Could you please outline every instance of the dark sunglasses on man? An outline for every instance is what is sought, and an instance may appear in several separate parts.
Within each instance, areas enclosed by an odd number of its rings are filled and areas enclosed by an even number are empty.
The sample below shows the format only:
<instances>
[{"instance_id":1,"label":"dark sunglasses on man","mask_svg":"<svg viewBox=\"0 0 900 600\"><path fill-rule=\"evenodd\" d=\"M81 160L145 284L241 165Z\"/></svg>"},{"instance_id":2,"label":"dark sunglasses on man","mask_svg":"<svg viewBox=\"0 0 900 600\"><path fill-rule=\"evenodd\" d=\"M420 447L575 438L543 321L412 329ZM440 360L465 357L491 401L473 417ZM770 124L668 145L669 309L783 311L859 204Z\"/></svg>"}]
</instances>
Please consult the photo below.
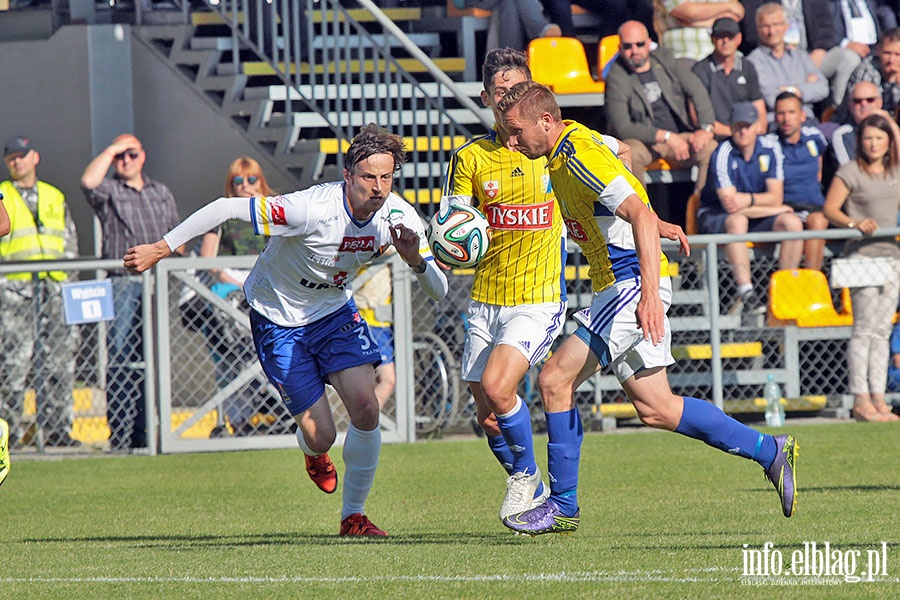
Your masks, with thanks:
<instances>
[{"instance_id":1,"label":"dark sunglasses on man","mask_svg":"<svg viewBox=\"0 0 900 600\"><path fill-rule=\"evenodd\" d=\"M118 154L115 156L115 160L119 161L123 161L126 157L132 160L136 160L140 155L140 150L129 150Z\"/></svg>"},{"instance_id":2,"label":"dark sunglasses on man","mask_svg":"<svg viewBox=\"0 0 900 600\"><path fill-rule=\"evenodd\" d=\"M630 50L634 47L643 48L649 43L645 40L641 41L632 43L622 43L621 46L622 50Z\"/></svg>"}]
</instances>

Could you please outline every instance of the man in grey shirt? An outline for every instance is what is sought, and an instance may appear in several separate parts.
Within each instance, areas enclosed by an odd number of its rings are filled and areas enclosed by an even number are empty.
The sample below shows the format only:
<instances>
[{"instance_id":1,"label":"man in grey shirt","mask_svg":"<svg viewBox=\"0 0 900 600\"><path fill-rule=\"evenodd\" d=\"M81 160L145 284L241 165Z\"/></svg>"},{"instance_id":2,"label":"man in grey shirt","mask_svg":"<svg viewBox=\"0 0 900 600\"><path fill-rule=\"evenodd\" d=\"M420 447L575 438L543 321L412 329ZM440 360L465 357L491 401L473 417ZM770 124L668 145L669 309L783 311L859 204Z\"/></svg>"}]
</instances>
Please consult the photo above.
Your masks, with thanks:
<instances>
[{"instance_id":1,"label":"man in grey shirt","mask_svg":"<svg viewBox=\"0 0 900 600\"><path fill-rule=\"evenodd\" d=\"M755 66L759 79L760 89L765 100L768 113L767 118L770 123L774 120L774 106L776 97L783 91L791 92L802 100L804 111L809 119L815 119L812 105L826 98L829 93L828 81L807 53L787 45L785 39L788 23L784 8L780 3L766 3L757 10L756 22L761 45L751 52L747 59Z\"/></svg>"}]
</instances>

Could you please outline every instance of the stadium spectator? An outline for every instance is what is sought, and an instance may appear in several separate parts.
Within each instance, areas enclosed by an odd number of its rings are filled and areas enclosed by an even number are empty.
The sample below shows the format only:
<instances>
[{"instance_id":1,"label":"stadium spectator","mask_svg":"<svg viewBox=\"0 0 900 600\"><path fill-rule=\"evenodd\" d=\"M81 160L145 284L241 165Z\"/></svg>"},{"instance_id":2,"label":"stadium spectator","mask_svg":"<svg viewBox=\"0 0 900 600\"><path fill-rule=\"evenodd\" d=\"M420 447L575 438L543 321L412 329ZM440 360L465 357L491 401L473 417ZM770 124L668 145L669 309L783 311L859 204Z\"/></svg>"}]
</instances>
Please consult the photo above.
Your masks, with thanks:
<instances>
[{"instance_id":1,"label":"stadium spectator","mask_svg":"<svg viewBox=\"0 0 900 600\"><path fill-rule=\"evenodd\" d=\"M717 145L713 137L714 110L705 87L683 62L677 63L665 47L651 51L649 33L644 25L636 21L628 21L620 27L620 55L610 69L606 85L606 103L609 126L612 133L631 147L633 174L643 183L646 168L661 157L677 169L697 165L699 176L693 193L699 192L705 182L710 156Z\"/></svg>"},{"instance_id":2,"label":"stadium spectator","mask_svg":"<svg viewBox=\"0 0 900 600\"><path fill-rule=\"evenodd\" d=\"M505 526L531 535L572 531L580 525L580 511L577 498L578 469L583 431L573 392L602 365L608 362L643 423L700 440L716 448L758 462L778 491L784 516L792 516L795 505L795 465L797 446L794 436L772 436L759 433L728 416L709 402L675 395L670 388L666 367L674 363L670 349L672 336L666 313L672 297L672 286L659 242L658 221L643 187L602 142L599 135L576 122L562 120L553 92L534 81L514 85L498 105L513 147L532 159L547 158L551 182L560 200L560 210L589 263L593 294L590 308L582 312L581 325L545 363L538 378L547 419L550 496L542 505L504 519Z\"/></svg>"},{"instance_id":3,"label":"stadium spectator","mask_svg":"<svg viewBox=\"0 0 900 600\"><path fill-rule=\"evenodd\" d=\"M236 326L231 316L220 310L187 287L179 299L182 321L187 328L203 335L215 367L216 381L219 388L228 386L255 358L250 337L242 327ZM253 379L222 401L222 410L235 436L250 435L258 431L251 418L261 409L267 410L274 421L272 430L291 429L292 420L279 403L275 407L263 406L269 396L265 389L265 380ZM203 235L195 252L201 257L208 258L220 255L257 255L264 249L267 238L256 235L249 224L238 221L229 221ZM240 197L244 198L274 195L258 162L250 157L240 157L231 163L227 169L224 188L225 197ZM248 309L242 288L249 273L247 269L225 268L200 272L196 277L223 299L245 313ZM212 435L224 435L226 431L216 428Z\"/></svg>"},{"instance_id":4,"label":"stadium spectator","mask_svg":"<svg viewBox=\"0 0 900 600\"><path fill-rule=\"evenodd\" d=\"M569 0L540 0L544 7L545 14L553 22L559 25L563 36L574 37L578 34L574 24L572 4L576 4L594 15L600 19L600 26L592 32L602 38L608 35L615 34L619 26L627 20L634 19L642 22L649 30L653 30L653 9L652 0L577 0L573 2Z\"/></svg>"},{"instance_id":5,"label":"stadium spectator","mask_svg":"<svg viewBox=\"0 0 900 600\"><path fill-rule=\"evenodd\" d=\"M10 470L9 440L10 438L9 424L6 420L0 417L0 486L5 480ZM8 234L10 229L9 217L3 202L3 196L0 192L0 236L4 236Z\"/></svg>"},{"instance_id":6,"label":"stadium spectator","mask_svg":"<svg viewBox=\"0 0 900 600\"><path fill-rule=\"evenodd\" d=\"M899 421L885 401L888 363L890 359L889 342L900 289L900 248L894 238L876 237L878 228L896 228L898 217L898 189L900 179L900 131L891 117L884 113L875 113L862 120L857 133L857 158L839 168L828 190L823 210L833 227L857 229L866 236L846 241L843 257L860 259L861 270L867 259L878 257L888 258L891 265L889 272L869 274L873 285L849 288L854 318L852 333L847 347L847 367L850 393L854 395L853 417L859 421Z\"/></svg>"},{"instance_id":7,"label":"stadium spectator","mask_svg":"<svg viewBox=\"0 0 900 600\"><path fill-rule=\"evenodd\" d=\"M79 444L70 436L73 422L75 356L80 338L77 326L69 326L65 321L61 283L69 279L66 271L53 271L8 273L0 277L0 338L2 345L0 380L0 413L5 416L11 429L11 445L18 445L24 436L22 422L26 391L30 386L35 389L37 410L36 423L44 445L62 447ZM39 179L36 171L42 157L30 138L19 135L5 143L4 158L10 179L0 182L0 188L10 225L10 232L0 238L0 261L38 261L78 257L78 239L75 225L63 193L52 185Z\"/></svg>"},{"instance_id":8,"label":"stadium spectator","mask_svg":"<svg viewBox=\"0 0 900 600\"><path fill-rule=\"evenodd\" d=\"M370 264L359 272L354 282L354 298L360 314L366 321L380 352L380 363L375 369L375 392L380 408L384 409L385 405L395 391L396 383L392 298L392 273L390 265L384 263ZM394 254L392 246L384 257Z\"/></svg>"},{"instance_id":9,"label":"stadium spectator","mask_svg":"<svg viewBox=\"0 0 900 600\"><path fill-rule=\"evenodd\" d=\"M701 233L719 233L738 234L763 231L801 231L804 225L790 207L784 205L783 198L784 184L783 159L778 141L769 136L758 136L756 126L759 115L752 103L739 103L734 106L731 117L733 133L731 139L722 142L713 155L708 181L701 196L701 207L696 215ZM731 266L739 298L733 307L733 313L740 309L747 314L763 314L766 309L763 297L754 290L751 273L750 252L744 241L726 244L726 256ZM802 240L782 241L778 268L791 270L799 265L802 252Z\"/></svg>"},{"instance_id":10,"label":"stadium spectator","mask_svg":"<svg viewBox=\"0 0 900 600\"><path fill-rule=\"evenodd\" d=\"M341 399L351 419L342 449L345 466L340 532L341 536L387 536L364 514L364 505L373 484L381 447L378 401L374 389L374 368L379 355L366 323L359 315L351 295L351 284L360 267L381 254L385 247L392 244L415 274L422 289L436 301L447 294L447 280L430 253L421 219L411 205L392 192L393 178L406 158L402 138L370 123L352 140L344 156L343 181L321 184L288 195L247 199L222 197L197 211L158 242L129 248L122 264L132 273L144 272L185 242L233 218L253 223L256 234L271 236L245 283L254 343L261 366L298 423L297 440L304 454L329 465L330 469L308 473L324 492L335 492L338 477L327 453L336 439L335 423L325 391L326 377Z\"/></svg>"},{"instance_id":11,"label":"stadium spectator","mask_svg":"<svg viewBox=\"0 0 900 600\"><path fill-rule=\"evenodd\" d=\"M883 109L883 100L880 88L872 82L866 81L860 81L850 91L849 104L850 121L839 126L832 135L831 144L835 160L838 166L848 163L856 158L856 133L859 123L867 116Z\"/></svg>"},{"instance_id":12,"label":"stadium spectator","mask_svg":"<svg viewBox=\"0 0 900 600\"><path fill-rule=\"evenodd\" d=\"M830 0L837 31L838 43L827 54L821 68L831 84L833 103L839 105L843 100L850 76L863 59L877 51L877 43L885 31L896 27L896 18L891 11L887 11L887 22L882 19L884 7L876 4L875 0Z\"/></svg>"},{"instance_id":13,"label":"stadium spectator","mask_svg":"<svg viewBox=\"0 0 900 600\"><path fill-rule=\"evenodd\" d=\"M738 53L737 49L741 42L741 32L738 24L733 18L723 17L715 20L710 35L714 48L712 53L698 62L692 67L692 71L700 80L708 92L715 114L714 131L717 141L729 138L732 133L730 122L731 107L738 102L753 102L760 114L759 125L759 133L765 133L767 125L765 118L765 103L760 92L758 77L754 66Z\"/></svg>"},{"instance_id":14,"label":"stadium spectator","mask_svg":"<svg viewBox=\"0 0 900 600\"><path fill-rule=\"evenodd\" d=\"M174 197L166 185L145 175L146 152L139 139L129 133L117 137L87 165L81 180L82 191L100 223L102 236L101 258L120 258L130 246L155 241L180 221ZM111 272L115 315L107 330L108 365L106 381L107 415L110 432L109 444L111 450L124 450L147 447L144 385L145 381L144 358L142 280L119 270ZM111 165L114 175L106 177Z\"/></svg>"},{"instance_id":15,"label":"stadium spectator","mask_svg":"<svg viewBox=\"0 0 900 600\"><path fill-rule=\"evenodd\" d=\"M824 135L817 127L807 124L800 99L789 92L783 92L776 98L775 107L776 135L781 147L784 163L784 204L792 208L807 230L824 230L828 228L828 222L823 213L824 197L822 190L822 176L823 154L827 146ZM808 239L803 242L803 253L806 268L820 271L823 267L825 239Z\"/></svg>"},{"instance_id":16,"label":"stadium spectator","mask_svg":"<svg viewBox=\"0 0 900 600\"><path fill-rule=\"evenodd\" d=\"M816 66L821 66L827 52L836 46L839 40L833 11L830 5L831 0L783 0L779 3L784 7L787 23L785 38L787 44L808 53ZM740 51L747 56L761 44L757 27L757 10L769 0L740 0L746 11L741 23L743 38Z\"/></svg>"},{"instance_id":17,"label":"stadium spectator","mask_svg":"<svg viewBox=\"0 0 900 600\"><path fill-rule=\"evenodd\" d=\"M805 112L810 119L815 119L813 105L827 97L829 92L827 79L817 67L807 53L786 44L785 39L788 24L784 7L776 3L766 3L757 10L756 22L761 45L751 52L747 59L755 65L759 78L760 88L766 103L768 113L767 120L771 123L774 119L774 104L776 96L784 91L791 92L802 100Z\"/></svg>"},{"instance_id":18,"label":"stadium spectator","mask_svg":"<svg viewBox=\"0 0 900 600\"><path fill-rule=\"evenodd\" d=\"M669 49L676 59L687 59L691 61L699 61L713 52L714 46L710 39L710 27L719 18L729 18L738 22L743 18L745 9L739 0L661 0L654 3L654 25L660 38L661 45Z\"/></svg>"},{"instance_id":19,"label":"stadium spectator","mask_svg":"<svg viewBox=\"0 0 900 600\"><path fill-rule=\"evenodd\" d=\"M548 19L539 0L453 0L458 9L478 8L491 11L485 48L488 51L495 48L511 47L524 51L532 39L540 37L557 37L562 35L560 27Z\"/></svg>"},{"instance_id":20,"label":"stadium spectator","mask_svg":"<svg viewBox=\"0 0 900 600\"><path fill-rule=\"evenodd\" d=\"M894 116L900 106L900 28L895 28L885 33L879 40L877 53L866 57L854 70L849 79L847 88L848 92L854 88L857 83L864 81L872 82L881 89L883 108ZM842 123L851 121L848 93L835 112L833 120Z\"/></svg>"},{"instance_id":21,"label":"stadium spectator","mask_svg":"<svg viewBox=\"0 0 900 600\"><path fill-rule=\"evenodd\" d=\"M0 486L4 482L10 470L10 461L9 448L10 432L8 422L0 416ZM0 236L4 236L8 234L10 229L10 224L9 217L3 202L3 196L0 192Z\"/></svg>"}]
</instances>

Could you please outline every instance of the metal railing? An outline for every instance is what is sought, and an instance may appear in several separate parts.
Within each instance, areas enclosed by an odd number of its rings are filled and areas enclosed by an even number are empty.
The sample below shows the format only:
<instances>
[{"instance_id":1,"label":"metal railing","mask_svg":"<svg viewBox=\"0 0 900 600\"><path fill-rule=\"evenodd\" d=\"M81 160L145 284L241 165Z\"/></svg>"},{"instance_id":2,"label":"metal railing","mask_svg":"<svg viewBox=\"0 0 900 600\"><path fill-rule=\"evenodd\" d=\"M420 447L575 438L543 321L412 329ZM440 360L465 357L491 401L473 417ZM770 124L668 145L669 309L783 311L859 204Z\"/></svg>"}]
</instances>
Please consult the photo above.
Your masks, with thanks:
<instances>
[{"instance_id":1,"label":"metal railing","mask_svg":"<svg viewBox=\"0 0 900 600\"><path fill-rule=\"evenodd\" d=\"M472 137L466 126L454 118L450 103L472 113L474 121L488 128L491 124L483 109L477 105L394 23L371 0L358 0L356 4L374 19L369 27L354 19L352 11L336 0L224 0L210 5L231 29L233 50L231 59L234 73L243 73L245 61L238 48L245 47L272 66L272 74L285 85L283 117L291 130L285 148L290 149L300 137L299 127L295 125L295 113L314 112L321 117L339 142L350 141L360 123L374 122L403 137L447 140L455 136ZM410 161L414 164L446 164L453 145L427 143L410 147ZM443 173L420 173L412 184L416 191L437 189L441 186ZM414 75L405 69L399 55L405 55L421 64L425 71ZM338 168L342 167L342 154L335 155Z\"/></svg>"},{"instance_id":2,"label":"metal railing","mask_svg":"<svg viewBox=\"0 0 900 600\"><path fill-rule=\"evenodd\" d=\"M167 259L151 273L130 280L143 304L138 326L141 361L121 365L140 387L146 415L146 453L163 452L295 446L294 437L277 428L286 421L282 406L259 372L247 333L246 314L199 283L190 271L226 267L251 267L256 257L220 257L209 259ZM839 253L842 240L863 237L856 229L815 232L692 236L692 257L677 259L673 247L666 243L667 254L679 262L679 279L669 313L675 345L703 344L712 348L709 360L680 361L669 370L675 393L709 399L721 407L733 401L757 399L768 374L774 374L788 396L846 396L847 345L851 326L803 328L796 325L747 324L727 309L736 292L727 261L720 260L719 245L734 242L754 243L754 284L764 291L777 262L764 246L786 240L823 238L830 241L833 253ZM471 272L451 272L448 298L435 303L414 284L408 268L392 268L394 329L397 384L393 401L386 405L382 421L386 441L409 442L440 430L468 425L463 408L470 404L467 386L458 380L458 367L465 337L465 313L472 279ZM108 400L117 393L107 375L113 371L107 350L106 322L77 325L80 340L74 360L75 400L75 426L71 434L76 440L106 448ZM216 310L239 331L228 340L247 351L226 354L238 369L217 370L215 345L187 328L181 315L182 291L190 287L205 306ZM40 262L0 262L0 274L57 270L67 272L70 280L103 278L103 271L118 268L121 261L82 259ZM229 398L250 385L252 427L240 435L212 431L223 425ZM613 376L601 372L576 392L587 411L621 396ZM41 409L48 397L25 400L25 413L3 417L28 427L43 426ZM569 278L570 313L590 302L590 282L577 275ZM40 342L54 341L54 350L62 351L66 324L49 321ZM752 357L725 356L726 344L753 342L761 349ZM16 308L26 315L48 306L47 298L28 295ZM8 348L0 375L0 383L11 383L17 364ZM32 365L31 384L49 375L40 361ZM331 397L339 425L346 425L338 398ZM60 388L50 392L56 401L71 396L72 390ZM878 236L892 239L900 234L900 228L880 230ZM571 258L576 269L581 256L575 251ZM4 343L15 345L16 336L6 336ZM29 451L14 442L13 451ZM829 270L833 257L827 257L825 270Z\"/></svg>"}]
</instances>

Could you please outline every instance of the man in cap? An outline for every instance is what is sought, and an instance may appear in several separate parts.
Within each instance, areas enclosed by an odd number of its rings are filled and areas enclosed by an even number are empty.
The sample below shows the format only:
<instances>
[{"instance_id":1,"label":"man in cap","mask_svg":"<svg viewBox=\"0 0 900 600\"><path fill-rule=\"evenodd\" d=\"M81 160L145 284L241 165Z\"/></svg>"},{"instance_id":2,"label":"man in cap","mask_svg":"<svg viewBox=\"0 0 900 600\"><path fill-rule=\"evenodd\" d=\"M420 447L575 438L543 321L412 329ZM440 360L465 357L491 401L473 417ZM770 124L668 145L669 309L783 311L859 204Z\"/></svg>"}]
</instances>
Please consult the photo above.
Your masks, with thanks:
<instances>
[{"instance_id":1,"label":"man in cap","mask_svg":"<svg viewBox=\"0 0 900 600\"><path fill-rule=\"evenodd\" d=\"M715 20L711 32L711 38L714 48L712 53L695 64L692 68L693 73L699 78L709 93L716 119L712 126L717 140L721 141L731 136L730 116L732 105L741 102L753 102L761 116L758 121L759 133L764 133L766 129L765 104L759 86L759 82L755 67L737 52L742 36L739 25L733 18L723 17Z\"/></svg>"},{"instance_id":2,"label":"man in cap","mask_svg":"<svg viewBox=\"0 0 900 600\"><path fill-rule=\"evenodd\" d=\"M757 131L758 111L752 103L744 102L735 105L730 116L733 133L730 139L723 141L712 155L708 179L701 195L701 205L697 217L701 233L718 233L739 234L764 231L803 231L803 223L783 201L784 181L782 152L777 140L770 136L759 136ZM763 299L755 290L752 283L749 250L744 241L726 244L726 255L731 266L740 302L736 303L735 308L742 307L745 314L762 314L766 309ZM799 264L802 251L802 240L783 241L779 259L779 269L795 269Z\"/></svg>"},{"instance_id":3,"label":"man in cap","mask_svg":"<svg viewBox=\"0 0 900 600\"><path fill-rule=\"evenodd\" d=\"M22 422L27 379L31 372L36 396L38 442L48 446L69 446L78 444L70 436L72 424L72 394L74 386L74 356L78 342L77 328L65 324L60 283L67 279L66 271L47 271L8 273L0 276L0 337L2 348L0 361L0 412L9 422L10 443L14 445L24 437ZM10 221L10 232L0 238L0 261L42 261L76 257L78 253L77 233L63 194L55 187L38 179L36 171L41 156L29 138L19 135L7 141L4 147L4 159L10 178L0 183L0 193Z\"/></svg>"}]
</instances>

